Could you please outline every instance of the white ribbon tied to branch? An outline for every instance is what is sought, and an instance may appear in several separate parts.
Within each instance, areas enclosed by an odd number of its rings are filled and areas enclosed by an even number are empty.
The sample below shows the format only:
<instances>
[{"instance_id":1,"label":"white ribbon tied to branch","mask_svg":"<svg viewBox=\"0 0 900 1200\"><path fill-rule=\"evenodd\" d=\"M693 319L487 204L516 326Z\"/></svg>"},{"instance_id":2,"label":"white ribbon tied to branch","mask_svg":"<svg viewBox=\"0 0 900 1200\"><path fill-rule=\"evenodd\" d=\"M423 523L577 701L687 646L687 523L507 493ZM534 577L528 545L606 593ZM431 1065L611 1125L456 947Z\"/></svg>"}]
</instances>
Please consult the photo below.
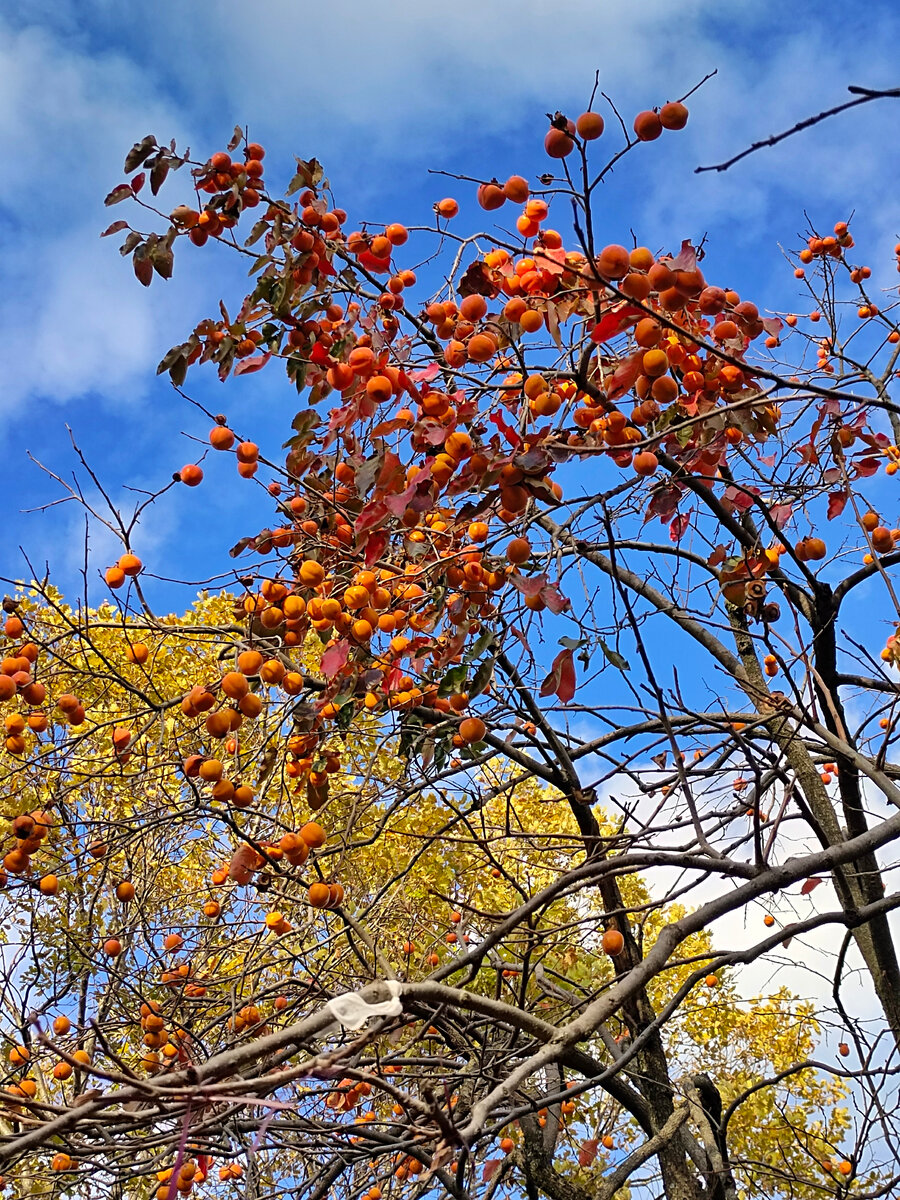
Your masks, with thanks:
<instances>
[{"instance_id":1,"label":"white ribbon tied to branch","mask_svg":"<svg viewBox=\"0 0 900 1200\"><path fill-rule=\"evenodd\" d=\"M391 998L387 1000L373 1003L367 1002L359 992L347 993L329 1000L326 1008L341 1026L351 1029L361 1028L368 1020L377 1017L399 1016L403 1010L402 1002L400 998L401 984L396 980L388 980L383 982Z\"/></svg>"}]
</instances>

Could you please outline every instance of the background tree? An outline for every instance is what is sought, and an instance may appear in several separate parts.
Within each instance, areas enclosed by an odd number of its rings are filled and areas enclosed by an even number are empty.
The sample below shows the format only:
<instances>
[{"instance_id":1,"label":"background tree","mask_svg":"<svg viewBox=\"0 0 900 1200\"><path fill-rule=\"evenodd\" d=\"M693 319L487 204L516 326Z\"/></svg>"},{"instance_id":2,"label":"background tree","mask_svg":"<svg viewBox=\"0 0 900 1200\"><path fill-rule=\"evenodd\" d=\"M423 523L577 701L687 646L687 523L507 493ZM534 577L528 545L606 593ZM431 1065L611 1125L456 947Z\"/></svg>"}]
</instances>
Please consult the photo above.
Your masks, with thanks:
<instances>
[{"instance_id":1,"label":"background tree","mask_svg":"<svg viewBox=\"0 0 900 1200\"><path fill-rule=\"evenodd\" d=\"M271 495L273 526L236 542L234 577L181 618L154 615L138 550L145 499L131 516L98 512L124 549L104 578L117 604L69 609L46 583L8 601L1 689L7 734L10 1079L1 1152L19 1189L98 1187L166 1198L198 1187L366 1196L445 1189L458 1198L515 1188L561 1200L642 1190L672 1198L890 1190L895 1178L890 1091L900 1020L900 984L886 877L896 834L894 635L875 643L863 613L898 622L890 574L900 533L879 515L898 456L891 387L900 339L889 299L875 304L846 221L810 234L794 260L812 305L807 314L772 313L703 277L703 251L685 241L676 254L604 243L596 197L618 158L688 121L683 99L638 115L603 166L592 143L611 139L593 103L575 122L554 114L544 141L552 166L536 191L520 176L477 183L482 210L516 206L515 232L454 236L455 198L437 202L434 230L348 226L316 161L302 161L283 201L267 193L263 149L243 136L192 169L197 198L156 233L113 222L141 283L172 274L175 249L216 239L248 258L254 286L238 310L205 321L160 364L180 389L192 364L213 361L223 381L281 362L302 398L280 463L214 413L207 448L233 456L240 476ZM187 160L150 136L135 145L107 202L137 201L147 220L166 217L151 199ZM814 1005L789 993L741 995L741 968L798 951L829 981ZM855 1008L844 977L864 970L880 1018ZM202 485L205 467L190 462L165 487ZM841 1028L838 1056L815 1049L827 1025ZM233 233L247 208L258 218L246 236Z\"/></svg>"}]
</instances>

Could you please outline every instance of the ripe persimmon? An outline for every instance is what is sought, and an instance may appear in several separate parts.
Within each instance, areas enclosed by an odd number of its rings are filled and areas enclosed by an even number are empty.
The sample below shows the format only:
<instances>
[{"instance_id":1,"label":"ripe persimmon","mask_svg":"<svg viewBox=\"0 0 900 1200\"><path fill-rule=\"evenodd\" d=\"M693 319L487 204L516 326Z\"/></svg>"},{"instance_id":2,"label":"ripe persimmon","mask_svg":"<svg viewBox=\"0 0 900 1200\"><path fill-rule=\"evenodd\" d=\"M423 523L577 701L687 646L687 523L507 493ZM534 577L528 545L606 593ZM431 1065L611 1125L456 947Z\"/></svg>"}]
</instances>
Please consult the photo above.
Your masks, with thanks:
<instances>
[{"instance_id":1,"label":"ripe persimmon","mask_svg":"<svg viewBox=\"0 0 900 1200\"><path fill-rule=\"evenodd\" d=\"M137 576L141 571L143 565L141 559L129 552L122 555L118 560L117 566L123 571L126 576L133 577Z\"/></svg>"},{"instance_id":2,"label":"ripe persimmon","mask_svg":"<svg viewBox=\"0 0 900 1200\"><path fill-rule=\"evenodd\" d=\"M493 182L480 185L477 191L477 201L481 208L487 211L492 211L502 207L508 196L497 182Z\"/></svg>"},{"instance_id":3,"label":"ripe persimmon","mask_svg":"<svg viewBox=\"0 0 900 1200\"><path fill-rule=\"evenodd\" d=\"M210 758L204 760L200 765L198 771L199 777L207 782L216 782L222 777L224 770L223 764L217 758Z\"/></svg>"},{"instance_id":4,"label":"ripe persimmon","mask_svg":"<svg viewBox=\"0 0 900 1200\"><path fill-rule=\"evenodd\" d=\"M179 478L186 486L193 487L197 486L202 482L203 476L202 468L196 464L187 464L179 470Z\"/></svg>"},{"instance_id":5,"label":"ripe persimmon","mask_svg":"<svg viewBox=\"0 0 900 1200\"><path fill-rule=\"evenodd\" d=\"M628 272L630 265L630 258L628 250L623 246L616 244L611 244L604 247L600 252L596 260L596 267L598 272L603 278L616 280L624 277Z\"/></svg>"},{"instance_id":6,"label":"ripe persimmon","mask_svg":"<svg viewBox=\"0 0 900 1200\"><path fill-rule=\"evenodd\" d=\"M662 337L662 327L655 319L648 317L641 319L635 327L634 334L635 340L638 346L648 349L656 346Z\"/></svg>"},{"instance_id":7,"label":"ripe persimmon","mask_svg":"<svg viewBox=\"0 0 900 1200\"><path fill-rule=\"evenodd\" d=\"M689 114L685 105L681 102L668 102L662 106L659 112L659 121L664 129L673 130L681 130L686 126Z\"/></svg>"},{"instance_id":8,"label":"ripe persimmon","mask_svg":"<svg viewBox=\"0 0 900 1200\"><path fill-rule=\"evenodd\" d=\"M662 133L663 125L659 114L651 110L645 110L638 113L634 120L633 127L634 132L639 141L651 141L657 139Z\"/></svg>"},{"instance_id":9,"label":"ripe persimmon","mask_svg":"<svg viewBox=\"0 0 900 1200\"><path fill-rule=\"evenodd\" d=\"M259 651L253 650L247 650L240 653L237 658L237 667L239 672L246 677L252 677L258 675L263 664L263 656Z\"/></svg>"},{"instance_id":10,"label":"ripe persimmon","mask_svg":"<svg viewBox=\"0 0 900 1200\"><path fill-rule=\"evenodd\" d=\"M567 130L551 127L545 136L544 143L545 152L552 158L561 159L569 155L575 147L574 140Z\"/></svg>"},{"instance_id":11,"label":"ripe persimmon","mask_svg":"<svg viewBox=\"0 0 900 1200\"><path fill-rule=\"evenodd\" d=\"M220 685L223 692L228 698L239 700L248 694L249 690L249 684L246 676L240 672L228 672L223 677Z\"/></svg>"},{"instance_id":12,"label":"ripe persimmon","mask_svg":"<svg viewBox=\"0 0 900 1200\"><path fill-rule=\"evenodd\" d=\"M655 473L659 465L657 456L651 451L645 450L635 455L632 464L635 471L639 476L650 476Z\"/></svg>"},{"instance_id":13,"label":"ripe persimmon","mask_svg":"<svg viewBox=\"0 0 900 1200\"><path fill-rule=\"evenodd\" d=\"M585 141L594 140L602 135L605 125L604 119L601 114L591 111L586 111L577 118L575 124L578 135Z\"/></svg>"},{"instance_id":14,"label":"ripe persimmon","mask_svg":"<svg viewBox=\"0 0 900 1200\"><path fill-rule=\"evenodd\" d=\"M527 181L524 177L517 175L513 175L508 178L503 186L503 191L507 198L515 203L524 203L528 200L530 188Z\"/></svg>"},{"instance_id":15,"label":"ripe persimmon","mask_svg":"<svg viewBox=\"0 0 900 1200\"><path fill-rule=\"evenodd\" d=\"M506 557L511 564L520 565L528 560L532 552L532 548L530 543L527 538L520 537L514 539L507 544L506 551Z\"/></svg>"},{"instance_id":16,"label":"ripe persimmon","mask_svg":"<svg viewBox=\"0 0 900 1200\"><path fill-rule=\"evenodd\" d=\"M611 956L616 956L620 954L624 948L624 937L620 931L616 929L609 929L604 932L601 943L604 952Z\"/></svg>"},{"instance_id":17,"label":"ripe persimmon","mask_svg":"<svg viewBox=\"0 0 900 1200\"><path fill-rule=\"evenodd\" d=\"M464 297L461 301L459 306L459 310L462 317L469 321L477 321L486 315L488 306L485 297L476 293Z\"/></svg>"},{"instance_id":18,"label":"ripe persimmon","mask_svg":"<svg viewBox=\"0 0 900 1200\"><path fill-rule=\"evenodd\" d=\"M469 340L466 347L468 359L476 364L486 362L497 353L498 344L496 339L489 333L476 333Z\"/></svg>"},{"instance_id":19,"label":"ripe persimmon","mask_svg":"<svg viewBox=\"0 0 900 1200\"><path fill-rule=\"evenodd\" d=\"M322 826L315 822L307 822L299 831L300 838L312 849L320 849L325 843L327 836Z\"/></svg>"},{"instance_id":20,"label":"ripe persimmon","mask_svg":"<svg viewBox=\"0 0 900 1200\"><path fill-rule=\"evenodd\" d=\"M458 734L463 744L470 745L481 741L484 737L486 733L486 726L484 721L478 717L468 717L461 722L458 728Z\"/></svg>"}]
</instances>

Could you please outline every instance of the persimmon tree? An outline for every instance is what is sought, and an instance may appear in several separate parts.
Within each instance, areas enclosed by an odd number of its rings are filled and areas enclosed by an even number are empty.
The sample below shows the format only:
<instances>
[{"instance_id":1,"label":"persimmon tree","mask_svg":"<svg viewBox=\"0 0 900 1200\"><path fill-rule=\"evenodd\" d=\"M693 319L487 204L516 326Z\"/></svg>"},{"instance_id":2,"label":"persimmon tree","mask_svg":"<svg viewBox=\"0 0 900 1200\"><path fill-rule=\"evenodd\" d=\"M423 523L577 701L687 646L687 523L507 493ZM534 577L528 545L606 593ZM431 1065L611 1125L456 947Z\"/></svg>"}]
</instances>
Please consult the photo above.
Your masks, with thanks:
<instances>
[{"instance_id":1,"label":"persimmon tree","mask_svg":"<svg viewBox=\"0 0 900 1200\"><path fill-rule=\"evenodd\" d=\"M285 457L208 411L204 450L159 488L204 486L232 460L240 478L265 492L274 516L267 529L235 532L232 573L179 618L154 613L155 565L140 558L142 502L133 513L92 510L123 543L93 607L72 608L44 582L8 596L0 695L6 719L5 985L9 1067L0 1149L10 1189L173 1196L190 1192L360 1197L447 1191L459 1200L514 1190L564 1200L632 1193L671 1197L888 1193L898 1179L890 1098L900 1035L900 973L890 919L900 770L893 762L898 657L891 481L900 460L893 292L874 291L846 220L808 233L791 259L804 312L779 312L705 277L703 252L686 240L673 252L607 242L596 198L618 159L686 125L684 99L606 127L592 103L578 119L551 117L541 180L459 180L490 216L491 233L455 234L458 200L439 200L431 228L351 224L315 160L301 160L284 199L268 192L264 149L237 130L228 147L197 163L148 136L135 145L107 202L140 209L109 226L145 286L213 240L247 259L253 286L166 354L160 368L185 395L190 371L212 363L221 379L285 369ZM754 983L787 962L817 980L815 1001ZM169 211L155 196L190 171L193 194Z\"/></svg>"}]
</instances>

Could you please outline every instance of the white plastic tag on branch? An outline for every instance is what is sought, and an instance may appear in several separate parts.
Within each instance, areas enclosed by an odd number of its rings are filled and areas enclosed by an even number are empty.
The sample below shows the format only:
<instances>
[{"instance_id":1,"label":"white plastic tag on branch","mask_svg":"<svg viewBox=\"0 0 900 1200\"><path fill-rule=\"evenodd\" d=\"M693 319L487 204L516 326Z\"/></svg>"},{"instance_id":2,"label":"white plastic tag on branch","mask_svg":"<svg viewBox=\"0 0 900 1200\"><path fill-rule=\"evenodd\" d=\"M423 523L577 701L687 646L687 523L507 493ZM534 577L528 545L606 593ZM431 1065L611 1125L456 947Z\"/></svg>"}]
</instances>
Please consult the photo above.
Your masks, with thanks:
<instances>
[{"instance_id":1,"label":"white plastic tag on branch","mask_svg":"<svg viewBox=\"0 0 900 1200\"><path fill-rule=\"evenodd\" d=\"M356 1029L362 1027L370 1018L401 1015L403 1009L400 995L401 985L397 980L384 981L391 998L387 1000L370 1004L358 993L354 992L335 997L328 1002L327 1007L336 1020L345 1028Z\"/></svg>"}]
</instances>

